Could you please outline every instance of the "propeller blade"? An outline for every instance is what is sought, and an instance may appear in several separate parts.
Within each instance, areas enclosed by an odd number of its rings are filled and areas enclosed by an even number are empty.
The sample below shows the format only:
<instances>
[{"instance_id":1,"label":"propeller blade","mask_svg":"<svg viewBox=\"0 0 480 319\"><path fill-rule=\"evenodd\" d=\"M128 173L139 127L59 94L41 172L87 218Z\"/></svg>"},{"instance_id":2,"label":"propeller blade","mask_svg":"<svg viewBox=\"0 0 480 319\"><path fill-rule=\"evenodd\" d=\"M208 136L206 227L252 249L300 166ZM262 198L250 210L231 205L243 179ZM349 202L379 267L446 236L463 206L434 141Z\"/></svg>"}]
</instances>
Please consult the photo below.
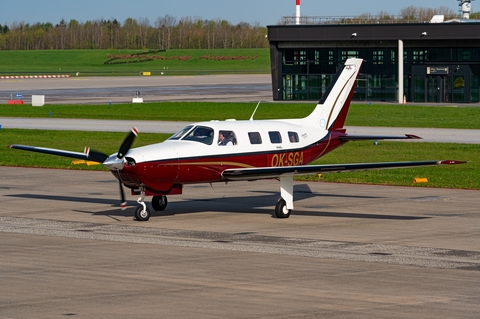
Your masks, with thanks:
<instances>
[{"instance_id":1,"label":"propeller blade","mask_svg":"<svg viewBox=\"0 0 480 319\"><path fill-rule=\"evenodd\" d=\"M87 156L89 160L95 161L101 163L102 163L109 157L108 155L101 152L96 151L89 148L90 147L85 147L84 152Z\"/></svg>"},{"instance_id":2,"label":"propeller blade","mask_svg":"<svg viewBox=\"0 0 480 319\"><path fill-rule=\"evenodd\" d=\"M136 136L138 136L138 129L135 127L133 127L130 132L125 139L120 147L119 152L118 150L117 158L122 159L126 154L131 147Z\"/></svg>"},{"instance_id":3,"label":"propeller blade","mask_svg":"<svg viewBox=\"0 0 480 319\"><path fill-rule=\"evenodd\" d=\"M124 190L122 185L122 181L120 173L121 172L117 170L117 172L119 179L120 196L121 198L121 209L124 210L126 209L127 203L125 199L125 195Z\"/></svg>"}]
</instances>

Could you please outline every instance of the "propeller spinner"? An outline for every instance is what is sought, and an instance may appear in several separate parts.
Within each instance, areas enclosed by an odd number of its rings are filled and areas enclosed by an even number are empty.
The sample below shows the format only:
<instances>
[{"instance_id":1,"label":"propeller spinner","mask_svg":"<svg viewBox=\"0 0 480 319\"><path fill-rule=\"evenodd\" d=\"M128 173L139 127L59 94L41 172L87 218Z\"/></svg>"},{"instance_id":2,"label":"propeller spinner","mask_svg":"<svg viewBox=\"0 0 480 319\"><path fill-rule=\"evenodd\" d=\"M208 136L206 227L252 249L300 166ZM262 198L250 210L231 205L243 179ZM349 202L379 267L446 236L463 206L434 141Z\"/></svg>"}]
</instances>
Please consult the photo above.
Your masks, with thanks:
<instances>
[{"instance_id":1,"label":"propeller spinner","mask_svg":"<svg viewBox=\"0 0 480 319\"><path fill-rule=\"evenodd\" d=\"M120 147L118 152L116 155L112 155L103 161L102 164L109 168L111 170L122 170L123 168L124 160L123 160L125 156L128 152L131 147L136 136L138 136L138 129L134 127L127 136L124 140ZM98 154L99 152L94 152Z\"/></svg>"}]
</instances>

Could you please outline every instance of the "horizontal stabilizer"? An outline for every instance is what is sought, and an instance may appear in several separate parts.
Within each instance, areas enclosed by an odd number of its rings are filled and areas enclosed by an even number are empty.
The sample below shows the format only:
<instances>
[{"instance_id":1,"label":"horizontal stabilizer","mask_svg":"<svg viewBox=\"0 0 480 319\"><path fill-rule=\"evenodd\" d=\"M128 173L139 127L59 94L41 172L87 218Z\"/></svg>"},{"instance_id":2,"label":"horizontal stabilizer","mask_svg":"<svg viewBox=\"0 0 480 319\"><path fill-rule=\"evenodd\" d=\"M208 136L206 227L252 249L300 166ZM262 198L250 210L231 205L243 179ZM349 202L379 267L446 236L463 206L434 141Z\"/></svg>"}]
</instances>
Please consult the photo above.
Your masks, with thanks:
<instances>
[{"instance_id":1,"label":"horizontal stabilizer","mask_svg":"<svg viewBox=\"0 0 480 319\"><path fill-rule=\"evenodd\" d=\"M452 160L434 160L430 161L395 162L362 163L352 164L338 164L316 165L293 166L275 167L227 169L221 175L228 180L255 180L271 178L277 178L284 174L289 175L327 174L326 173L359 171L404 168L428 166L443 165L463 164L467 162Z\"/></svg>"},{"instance_id":2,"label":"horizontal stabilizer","mask_svg":"<svg viewBox=\"0 0 480 319\"><path fill-rule=\"evenodd\" d=\"M411 134L406 134L403 136L379 136L359 135L352 135L340 136L339 139L341 141L350 141L371 140L384 140L405 139L422 139L421 137Z\"/></svg>"}]
</instances>

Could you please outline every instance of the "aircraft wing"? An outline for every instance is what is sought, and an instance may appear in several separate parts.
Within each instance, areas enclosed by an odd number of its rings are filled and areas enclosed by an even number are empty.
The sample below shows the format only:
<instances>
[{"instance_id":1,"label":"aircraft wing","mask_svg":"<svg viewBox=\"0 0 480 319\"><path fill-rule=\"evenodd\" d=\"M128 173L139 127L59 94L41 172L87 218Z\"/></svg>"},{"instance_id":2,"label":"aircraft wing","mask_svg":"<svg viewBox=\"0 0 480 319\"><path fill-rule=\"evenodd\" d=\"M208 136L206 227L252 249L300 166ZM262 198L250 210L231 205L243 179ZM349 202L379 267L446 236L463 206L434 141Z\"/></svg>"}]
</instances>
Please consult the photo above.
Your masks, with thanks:
<instances>
[{"instance_id":1,"label":"aircraft wing","mask_svg":"<svg viewBox=\"0 0 480 319\"><path fill-rule=\"evenodd\" d=\"M8 146L9 148L29 151L41 153L66 157L84 160L93 161L98 161L97 159L93 158L92 157L92 156L87 153L74 152L62 150L47 148L31 146L17 144L13 144Z\"/></svg>"},{"instance_id":2,"label":"aircraft wing","mask_svg":"<svg viewBox=\"0 0 480 319\"><path fill-rule=\"evenodd\" d=\"M292 166L274 167L245 168L231 169L227 169L221 174L225 179L234 181L243 180L255 180L273 178L277 178L283 175L297 175L320 174L339 172L346 172L372 170L419 167L427 166L460 164L467 163L462 161L450 160L434 160L430 161L400 162L356 163L358 164L337 164L315 165Z\"/></svg>"}]
</instances>

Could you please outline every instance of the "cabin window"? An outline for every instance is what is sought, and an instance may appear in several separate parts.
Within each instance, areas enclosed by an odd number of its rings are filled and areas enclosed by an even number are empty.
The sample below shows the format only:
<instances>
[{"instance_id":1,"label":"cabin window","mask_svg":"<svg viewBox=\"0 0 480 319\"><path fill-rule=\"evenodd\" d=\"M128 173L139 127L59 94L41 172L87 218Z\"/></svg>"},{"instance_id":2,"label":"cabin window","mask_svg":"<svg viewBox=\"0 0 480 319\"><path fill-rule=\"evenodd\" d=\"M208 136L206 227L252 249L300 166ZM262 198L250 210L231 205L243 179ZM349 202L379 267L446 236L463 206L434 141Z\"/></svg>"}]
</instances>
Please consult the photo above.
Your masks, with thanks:
<instances>
[{"instance_id":1,"label":"cabin window","mask_svg":"<svg viewBox=\"0 0 480 319\"><path fill-rule=\"evenodd\" d=\"M249 132L248 135L249 135L250 143L253 144L262 144L262 140L260 134L257 132Z\"/></svg>"},{"instance_id":2,"label":"cabin window","mask_svg":"<svg viewBox=\"0 0 480 319\"><path fill-rule=\"evenodd\" d=\"M271 143L275 144L279 144L282 143L282 139L280 133L281 132L275 131L270 131L269 134L270 139Z\"/></svg>"},{"instance_id":3,"label":"cabin window","mask_svg":"<svg viewBox=\"0 0 480 319\"><path fill-rule=\"evenodd\" d=\"M169 140L178 140L180 139L193 128L193 125L189 125L179 131L169 138Z\"/></svg>"},{"instance_id":4,"label":"cabin window","mask_svg":"<svg viewBox=\"0 0 480 319\"><path fill-rule=\"evenodd\" d=\"M186 140L204 143L204 144L211 145L213 141L213 134L214 132L212 128L203 126L197 126L186 135L182 140Z\"/></svg>"},{"instance_id":5,"label":"cabin window","mask_svg":"<svg viewBox=\"0 0 480 319\"><path fill-rule=\"evenodd\" d=\"M299 138L297 133L295 132L288 131L290 132L288 132L289 140L291 143L297 143L299 142Z\"/></svg>"},{"instance_id":6,"label":"cabin window","mask_svg":"<svg viewBox=\"0 0 480 319\"><path fill-rule=\"evenodd\" d=\"M237 144L237 141L235 133L232 131L225 130L221 130L220 132L219 130L219 134L218 138L217 143L219 146L232 146Z\"/></svg>"}]
</instances>

